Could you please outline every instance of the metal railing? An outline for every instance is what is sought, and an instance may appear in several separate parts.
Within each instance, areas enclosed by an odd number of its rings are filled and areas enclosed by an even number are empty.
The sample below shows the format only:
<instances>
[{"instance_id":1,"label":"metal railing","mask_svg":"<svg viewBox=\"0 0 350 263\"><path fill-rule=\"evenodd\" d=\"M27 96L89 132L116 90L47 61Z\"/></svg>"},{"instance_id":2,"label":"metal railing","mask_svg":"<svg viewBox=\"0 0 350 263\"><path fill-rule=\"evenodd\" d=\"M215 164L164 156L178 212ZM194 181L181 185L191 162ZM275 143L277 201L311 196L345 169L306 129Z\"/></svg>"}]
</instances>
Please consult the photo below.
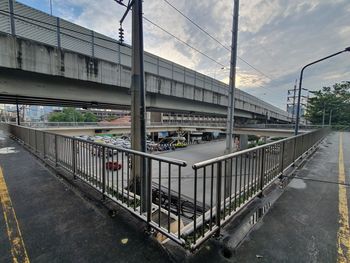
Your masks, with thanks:
<instances>
[{"instance_id":1,"label":"metal railing","mask_svg":"<svg viewBox=\"0 0 350 263\"><path fill-rule=\"evenodd\" d=\"M180 244L184 244L181 231L183 216L180 210L186 210L186 203L190 200L182 195L181 186L181 169L186 166L186 162L121 148L103 144L86 141L82 139L59 135L34 129L27 128L15 125L8 125L8 131L27 147L38 157L56 169L61 169L86 183L101 193L104 198L109 198L129 211L165 236L174 240ZM148 183L146 198L142 199L136 178L131 177L132 164L137 158L142 162L147 162L147 178L151 179ZM147 210L143 213L141 207L144 203Z\"/></svg>"},{"instance_id":2,"label":"metal railing","mask_svg":"<svg viewBox=\"0 0 350 263\"><path fill-rule=\"evenodd\" d=\"M131 123L119 123L97 122L22 122L21 125L33 128L44 128L67 127L126 127L131 126ZM204 120L167 120L160 122L154 122L146 119L146 124L148 127L153 126L167 126L165 125L177 126L184 125L182 126L205 127L211 127L226 128L226 121ZM236 124L234 128L245 128L268 129L273 129L294 130L294 124ZM318 125L300 125L300 129L305 130L312 130L322 128L322 126Z\"/></svg>"},{"instance_id":3,"label":"metal railing","mask_svg":"<svg viewBox=\"0 0 350 263\"><path fill-rule=\"evenodd\" d=\"M279 129L294 130L295 126L295 124L236 124L235 127L242 128L248 128L267 129ZM300 127L300 129L307 130L313 130L322 128L324 127L321 125L305 125L301 124ZM328 127L328 125L323 126L325 127Z\"/></svg>"},{"instance_id":4,"label":"metal railing","mask_svg":"<svg viewBox=\"0 0 350 263\"><path fill-rule=\"evenodd\" d=\"M194 205L198 199L209 205L209 209L202 209L202 212L198 212L196 207L194 207L194 221L184 229L184 235L189 234L192 247L196 247L215 233L220 232L221 226L227 222L252 200L259 195L276 179L283 175L284 172L306 153L311 150L328 134L329 129L320 129L314 131L267 144L250 149L241 151L194 164ZM200 186L203 190L201 193L197 193ZM190 228L192 231L185 231Z\"/></svg>"},{"instance_id":5,"label":"metal railing","mask_svg":"<svg viewBox=\"0 0 350 263\"><path fill-rule=\"evenodd\" d=\"M54 128L77 127L94 127L98 128L109 127L127 127L131 126L131 123L119 123L97 122L21 122L21 125L24 126L34 128ZM146 120L146 127L169 126L180 126L203 127L212 127L225 128L226 122L209 121L173 120L169 120L161 122L151 122Z\"/></svg>"},{"instance_id":6,"label":"metal railing","mask_svg":"<svg viewBox=\"0 0 350 263\"><path fill-rule=\"evenodd\" d=\"M55 134L20 126L8 124L7 128L10 133L41 159L56 169L61 169L86 183L101 193L104 198L108 198L120 205L145 222L151 228L155 229L162 240L169 238L185 247L193 249L197 247L214 234L220 232L221 227L259 195L291 166L305 154L314 149L317 145L328 133L329 129L320 129L264 145L197 163L190 167L185 167L187 162L120 148L113 146ZM139 194L136 179L132 177L132 165L136 157L147 163L147 187L146 195ZM141 209L145 204L146 210Z\"/></svg>"}]
</instances>

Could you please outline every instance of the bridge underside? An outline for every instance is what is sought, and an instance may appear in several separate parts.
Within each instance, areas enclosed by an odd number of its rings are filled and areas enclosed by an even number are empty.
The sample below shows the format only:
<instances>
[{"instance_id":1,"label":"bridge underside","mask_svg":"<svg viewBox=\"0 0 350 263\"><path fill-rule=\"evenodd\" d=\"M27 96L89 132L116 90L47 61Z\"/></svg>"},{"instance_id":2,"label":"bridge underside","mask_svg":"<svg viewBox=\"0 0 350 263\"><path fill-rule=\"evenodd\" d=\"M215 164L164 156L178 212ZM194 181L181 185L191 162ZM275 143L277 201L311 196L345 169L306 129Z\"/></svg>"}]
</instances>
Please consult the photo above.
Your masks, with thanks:
<instances>
[{"instance_id":1,"label":"bridge underside","mask_svg":"<svg viewBox=\"0 0 350 263\"><path fill-rule=\"evenodd\" d=\"M88 108L121 109L125 110L130 109L131 98L129 89L118 87L116 90L115 86L101 84L94 82L70 79L65 77L57 76L53 76L15 69L1 68L0 75L0 103L17 104L15 103L30 105L57 106ZM186 113L190 114L195 113L200 113L205 115L226 116L227 112L227 107L196 101L183 99L177 99L176 97L163 95L154 93L147 93L146 100L146 106L148 111L172 112ZM252 113L236 109L234 114L238 117L250 119L257 117L261 117Z\"/></svg>"}]
</instances>

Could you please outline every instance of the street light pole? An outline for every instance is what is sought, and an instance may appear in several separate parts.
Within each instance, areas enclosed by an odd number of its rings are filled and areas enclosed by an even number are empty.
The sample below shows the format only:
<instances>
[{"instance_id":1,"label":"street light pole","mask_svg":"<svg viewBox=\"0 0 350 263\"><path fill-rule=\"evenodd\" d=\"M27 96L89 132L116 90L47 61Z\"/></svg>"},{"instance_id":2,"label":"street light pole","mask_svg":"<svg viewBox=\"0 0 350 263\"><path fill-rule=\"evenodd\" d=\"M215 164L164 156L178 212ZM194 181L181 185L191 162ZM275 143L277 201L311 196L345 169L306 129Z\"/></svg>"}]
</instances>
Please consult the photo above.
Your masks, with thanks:
<instances>
[{"instance_id":1,"label":"street light pole","mask_svg":"<svg viewBox=\"0 0 350 263\"><path fill-rule=\"evenodd\" d=\"M239 0L234 0L234 12L233 16L232 35L231 53L230 72L229 87L228 110L227 118L226 137L226 146L225 153L228 154L232 152L233 147L232 143L232 139L234 120L234 101L235 97L234 95L235 91L236 77L236 70L237 50L238 28L239 6Z\"/></svg>"},{"instance_id":2,"label":"street light pole","mask_svg":"<svg viewBox=\"0 0 350 263\"><path fill-rule=\"evenodd\" d=\"M350 52L350 47L348 47L343 50L339 52L337 52L321 59L315 61L308 64L303 67L300 74L299 85L299 89L297 107L296 120L295 131L295 135L298 135L299 127L300 119L299 121L300 116L300 112L301 96L302 87L303 73L306 68L310 66L325 60L340 54L346 52Z\"/></svg>"}]
</instances>

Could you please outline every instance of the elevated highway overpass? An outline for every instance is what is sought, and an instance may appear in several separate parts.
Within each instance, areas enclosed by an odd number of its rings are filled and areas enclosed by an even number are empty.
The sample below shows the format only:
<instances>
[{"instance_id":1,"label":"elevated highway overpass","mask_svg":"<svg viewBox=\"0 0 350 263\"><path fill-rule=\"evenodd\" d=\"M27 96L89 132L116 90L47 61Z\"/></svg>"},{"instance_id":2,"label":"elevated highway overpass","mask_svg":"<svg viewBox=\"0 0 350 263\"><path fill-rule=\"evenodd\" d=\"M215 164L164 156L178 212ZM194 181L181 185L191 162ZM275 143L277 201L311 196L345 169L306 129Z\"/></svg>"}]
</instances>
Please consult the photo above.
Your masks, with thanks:
<instances>
[{"instance_id":1,"label":"elevated highway overpass","mask_svg":"<svg viewBox=\"0 0 350 263\"><path fill-rule=\"evenodd\" d=\"M17 2L13 1L13 11L9 0L0 1L0 102L7 103L50 105L102 108L122 108L126 109L130 107L131 61L131 48L127 45L121 45L118 41L67 21L44 13ZM187 68L149 53L145 53L145 65L146 105L148 111L195 113L220 116L227 115L228 88L226 84ZM290 117L288 113L245 92L237 89L235 96L235 116L248 119L267 118L275 122L290 122Z\"/></svg>"},{"instance_id":2,"label":"elevated highway overpass","mask_svg":"<svg viewBox=\"0 0 350 263\"><path fill-rule=\"evenodd\" d=\"M57 125L54 123L22 123L22 125L40 130L62 135L73 136L86 135L93 136L99 134L129 134L130 132L131 126L127 124L113 125L94 123L57 123ZM149 123L145 126L148 133L169 132L179 132L179 131L188 133L205 132L216 132L226 133L226 128L225 123L186 123L181 122L177 123ZM294 131L291 126L272 126L265 127L261 126L253 127L234 127L234 134L239 135L275 136L282 137L288 137L294 135Z\"/></svg>"}]
</instances>

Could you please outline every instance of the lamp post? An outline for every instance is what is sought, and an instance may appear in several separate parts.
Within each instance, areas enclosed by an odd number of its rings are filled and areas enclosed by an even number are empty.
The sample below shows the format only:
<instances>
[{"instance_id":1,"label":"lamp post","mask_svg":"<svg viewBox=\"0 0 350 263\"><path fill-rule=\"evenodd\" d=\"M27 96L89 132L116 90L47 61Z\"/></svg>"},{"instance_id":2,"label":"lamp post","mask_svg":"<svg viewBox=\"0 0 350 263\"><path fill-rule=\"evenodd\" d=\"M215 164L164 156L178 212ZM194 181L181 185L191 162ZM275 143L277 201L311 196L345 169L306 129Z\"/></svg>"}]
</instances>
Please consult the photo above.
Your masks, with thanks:
<instances>
[{"instance_id":1,"label":"lamp post","mask_svg":"<svg viewBox=\"0 0 350 263\"><path fill-rule=\"evenodd\" d=\"M303 67L300 74L299 85L299 89L297 107L296 120L295 131L295 135L298 135L299 128L299 124L300 120L299 121L300 116L300 112L301 96L302 85L303 75L304 70L308 67L315 64L330 58L345 52L350 52L350 47L348 47L343 50L335 53L328 56L315 61L308 64Z\"/></svg>"}]
</instances>

